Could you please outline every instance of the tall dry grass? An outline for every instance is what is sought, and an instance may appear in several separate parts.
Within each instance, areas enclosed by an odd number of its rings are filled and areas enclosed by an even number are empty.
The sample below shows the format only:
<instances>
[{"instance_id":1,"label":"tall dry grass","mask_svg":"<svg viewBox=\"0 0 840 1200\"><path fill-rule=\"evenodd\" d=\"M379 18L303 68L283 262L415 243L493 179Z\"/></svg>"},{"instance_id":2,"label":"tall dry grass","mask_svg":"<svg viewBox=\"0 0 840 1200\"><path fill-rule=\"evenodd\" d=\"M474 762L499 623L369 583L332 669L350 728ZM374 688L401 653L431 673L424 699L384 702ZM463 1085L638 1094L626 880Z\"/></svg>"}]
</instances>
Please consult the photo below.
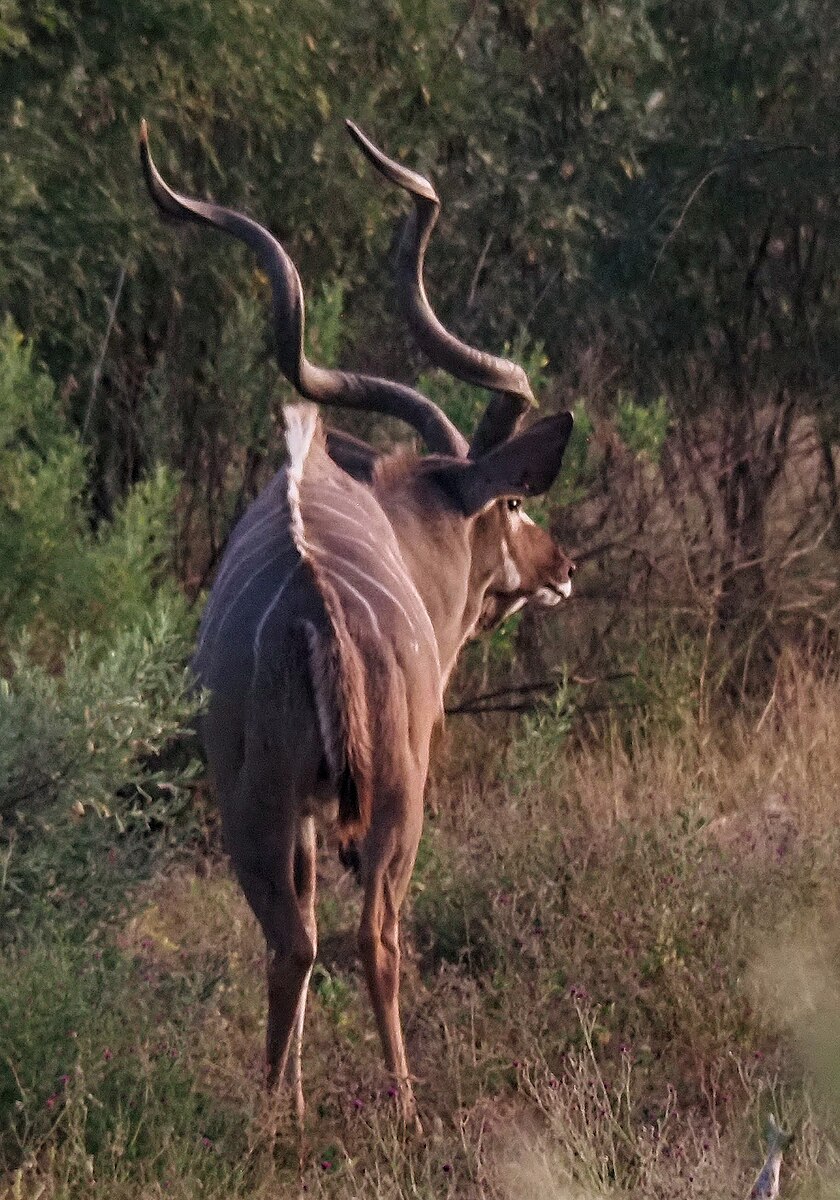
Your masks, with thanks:
<instances>
[{"instance_id":1,"label":"tall dry grass","mask_svg":"<svg viewBox=\"0 0 840 1200\"><path fill-rule=\"evenodd\" d=\"M47 933L2 970L0 1001L9 1020L4 1057L14 1064L16 1096L4 1118L5 1195L28 1200L88 1195L127 1198L306 1195L344 1198L485 1197L489 1200L599 1200L603 1197L708 1200L745 1196L763 1158L762 1126L770 1111L797 1134L783 1168L783 1198L840 1196L837 1127L840 1104L840 945L837 896L840 685L790 660L780 670L773 700L759 717L736 716L721 726L687 707L677 727L657 728L646 714L614 723L600 743L557 733L558 723L536 715L490 739L467 721L450 721L405 922L404 1019L427 1138L419 1142L399 1128L353 947L359 895L326 847L319 862L321 955L313 977L304 1061L309 1114L301 1135L283 1103L262 1093L263 952L253 919L221 860L166 869L130 897L125 917L58 957ZM85 978L86 998L65 1019L61 1006ZM55 1039L69 1019L78 1037Z\"/></svg>"}]
</instances>

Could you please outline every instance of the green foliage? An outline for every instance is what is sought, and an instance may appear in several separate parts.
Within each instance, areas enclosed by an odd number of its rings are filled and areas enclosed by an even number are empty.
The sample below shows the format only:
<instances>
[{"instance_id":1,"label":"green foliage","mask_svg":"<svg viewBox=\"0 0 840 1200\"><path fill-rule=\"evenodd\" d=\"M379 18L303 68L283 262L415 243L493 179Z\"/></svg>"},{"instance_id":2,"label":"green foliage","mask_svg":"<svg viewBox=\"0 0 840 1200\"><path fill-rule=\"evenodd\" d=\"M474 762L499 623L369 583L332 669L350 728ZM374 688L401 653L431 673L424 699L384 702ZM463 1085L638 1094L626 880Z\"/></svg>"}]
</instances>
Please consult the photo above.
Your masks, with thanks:
<instances>
[{"instance_id":1,"label":"green foliage","mask_svg":"<svg viewBox=\"0 0 840 1200\"><path fill-rule=\"evenodd\" d=\"M345 283L338 281L330 284L323 284L308 306L307 339L307 354L320 365L331 368L338 365L342 345L345 335L344 326L347 288Z\"/></svg>"},{"instance_id":2,"label":"green foliage","mask_svg":"<svg viewBox=\"0 0 840 1200\"><path fill-rule=\"evenodd\" d=\"M120 504L112 521L93 533L86 498L86 461L81 445L66 425L51 380L32 363L32 350L7 323L0 338L0 617L4 634L0 648L8 654L17 636L30 629L29 651L39 661L56 664L73 635L92 633L100 640L138 621L148 611L170 557L171 521L177 484L171 474L161 467L136 486ZM165 586L175 604L175 591L169 583Z\"/></svg>"},{"instance_id":3,"label":"green foliage","mask_svg":"<svg viewBox=\"0 0 840 1200\"><path fill-rule=\"evenodd\" d=\"M0 340L0 603L4 626L4 677L0 677L0 909L8 918L39 903L58 885L60 894L87 895L91 864L122 835L154 828L169 830L184 817L184 784L193 770L188 761L151 765L198 709L186 664L195 621L180 593L164 573L170 558L171 520L177 483L162 467L130 490L112 518L93 533L85 492L85 456L77 439L69 432L49 378L32 364L32 351L7 324ZM90 808L111 824L88 820ZM67 833L78 826L76 841Z\"/></svg>"},{"instance_id":4,"label":"green foliage","mask_svg":"<svg viewBox=\"0 0 840 1200\"><path fill-rule=\"evenodd\" d=\"M198 704L185 663L193 623L165 597L159 597L146 619L114 636L107 648L86 636L68 650L62 675L55 675L18 653L12 679L0 681L0 851L4 863L0 883L0 910L5 930L12 932L15 918L54 897L55 901L84 896L84 908L98 907L92 898L128 868L122 852L109 872L102 857L153 833L165 842L176 832L183 839L193 828L186 785L196 771L190 748L179 758L160 759L160 755L195 714Z\"/></svg>"},{"instance_id":5,"label":"green foliage","mask_svg":"<svg viewBox=\"0 0 840 1200\"><path fill-rule=\"evenodd\" d=\"M510 745L506 770L506 776L513 790L538 783L548 787L556 777L566 748L567 738L572 728L577 702L576 689L564 678L552 695L540 699L532 711L526 714Z\"/></svg>"},{"instance_id":6,"label":"green foliage","mask_svg":"<svg viewBox=\"0 0 840 1200\"><path fill-rule=\"evenodd\" d=\"M658 463L669 428L670 414L665 397L659 397L651 404L641 404L619 388L611 404L614 426L622 445L633 454L647 459L654 464ZM551 499L564 506L571 506L584 500L591 490L601 464L601 456L593 438L594 425L584 400L580 398L573 408L575 423L570 441L565 454L561 472L551 494Z\"/></svg>"},{"instance_id":7,"label":"green foliage","mask_svg":"<svg viewBox=\"0 0 840 1200\"><path fill-rule=\"evenodd\" d=\"M645 457L654 463L658 463L668 430L670 417L667 402L664 396L658 397L653 403L646 405L639 404L629 396L619 393L616 401L615 420L617 431L624 445L634 453Z\"/></svg>"},{"instance_id":8,"label":"green foliage","mask_svg":"<svg viewBox=\"0 0 840 1200\"><path fill-rule=\"evenodd\" d=\"M694 637L682 634L673 624L664 623L648 630L646 637L618 656L619 677L613 693L615 726L635 739L643 729L645 738L666 733L677 734L696 719L700 706L700 693L704 668L702 644ZM706 678L707 688L713 682Z\"/></svg>"},{"instance_id":9,"label":"green foliage","mask_svg":"<svg viewBox=\"0 0 840 1200\"><path fill-rule=\"evenodd\" d=\"M216 1143L221 1141L232 1161L243 1152L242 1114L201 1093L179 1060L185 1040L176 1020L160 1020L139 1002L131 962L109 947L95 951L66 939L55 929L34 939L25 950L9 953L0 963L0 1021L4 1030L4 1050L0 1065L0 1156L7 1170L15 1168L38 1147L56 1140L63 1145L62 1163L51 1181L65 1196L89 1189L103 1176L113 1181L150 1166L153 1179L159 1176L153 1164L165 1145L170 1166L173 1158L200 1188L233 1183L237 1172L222 1165ZM181 1000L197 1010L196 997L182 996Z\"/></svg>"},{"instance_id":10,"label":"green foliage","mask_svg":"<svg viewBox=\"0 0 840 1200\"><path fill-rule=\"evenodd\" d=\"M509 664L514 654L519 629L523 615L519 612L513 614L493 630L491 634L475 644L471 647L473 654L486 656L486 660L491 664ZM540 521L544 517L544 512L534 510L534 519Z\"/></svg>"},{"instance_id":11,"label":"green foliage","mask_svg":"<svg viewBox=\"0 0 840 1200\"><path fill-rule=\"evenodd\" d=\"M348 1011L351 1004L352 992L346 981L337 973L331 973L321 964L316 964L313 970L311 987L336 1029L348 1026Z\"/></svg>"},{"instance_id":12,"label":"green foliage","mask_svg":"<svg viewBox=\"0 0 840 1200\"><path fill-rule=\"evenodd\" d=\"M227 440L242 439L250 448L264 447L270 427L269 414L276 374L266 359L267 315L264 297L247 293L236 298L224 317L215 351L206 366L206 391L203 409L211 431ZM245 427L239 428L244 417Z\"/></svg>"},{"instance_id":13,"label":"green foliage","mask_svg":"<svg viewBox=\"0 0 840 1200\"><path fill-rule=\"evenodd\" d=\"M76 548L81 563L88 559L92 587L97 591L96 601L87 597L81 598L92 606L92 627L99 637L110 629L118 630L138 624L146 618L156 597L165 594L173 608L179 607L180 597L167 574L171 558L172 520L178 486L177 481L166 468L158 465L147 478L136 484L116 510L112 521L101 527L94 542ZM71 624L70 628L85 629L78 617L79 624Z\"/></svg>"},{"instance_id":14,"label":"green foliage","mask_svg":"<svg viewBox=\"0 0 840 1200\"><path fill-rule=\"evenodd\" d=\"M574 424L571 437L565 452L561 471L551 493L552 498L562 505L569 506L583 499L592 485L596 466L596 458L593 452L591 442L594 427L583 400L579 400L573 408Z\"/></svg>"},{"instance_id":15,"label":"green foliage","mask_svg":"<svg viewBox=\"0 0 840 1200\"><path fill-rule=\"evenodd\" d=\"M13 636L60 596L69 599L66 612L73 613L78 606L76 557L79 543L85 539L84 514L79 501L85 483L83 450L64 425L50 379L33 367L31 350L7 322L0 335L0 622L5 638Z\"/></svg>"},{"instance_id":16,"label":"green foliage","mask_svg":"<svg viewBox=\"0 0 840 1200\"><path fill-rule=\"evenodd\" d=\"M463 434L468 438L472 435L487 402L486 396L472 386L451 378L441 371L431 371L422 373L417 382L418 388L441 408Z\"/></svg>"},{"instance_id":17,"label":"green foliage","mask_svg":"<svg viewBox=\"0 0 840 1200\"><path fill-rule=\"evenodd\" d=\"M66 804L106 806L112 792L139 777L138 754L156 755L196 706L190 698L191 680L184 666L190 641L186 616L161 598L144 620L117 635L108 647L84 637L69 649L61 676L29 661L25 653L16 654L13 677L0 683L0 792L4 815L23 807L38 808L53 802L60 795Z\"/></svg>"},{"instance_id":18,"label":"green foliage","mask_svg":"<svg viewBox=\"0 0 840 1200\"><path fill-rule=\"evenodd\" d=\"M418 946L428 969L438 969L443 962L463 966L476 977L492 972L497 964L499 949L489 932L492 927L492 905L490 893L475 879L460 877L456 865L436 830L432 828L424 834L415 869L415 894L412 911Z\"/></svg>"}]
</instances>

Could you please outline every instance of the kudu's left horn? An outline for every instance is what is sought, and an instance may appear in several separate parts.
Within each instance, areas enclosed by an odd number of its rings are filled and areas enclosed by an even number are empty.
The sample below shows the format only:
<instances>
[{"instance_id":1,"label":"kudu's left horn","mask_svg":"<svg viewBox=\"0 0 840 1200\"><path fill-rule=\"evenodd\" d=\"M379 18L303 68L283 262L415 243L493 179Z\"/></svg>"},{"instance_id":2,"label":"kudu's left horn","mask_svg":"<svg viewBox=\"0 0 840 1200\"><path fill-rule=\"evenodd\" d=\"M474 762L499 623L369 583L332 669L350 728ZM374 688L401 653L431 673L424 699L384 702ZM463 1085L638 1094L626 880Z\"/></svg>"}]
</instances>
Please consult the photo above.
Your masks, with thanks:
<instances>
[{"instance_id":1,"label":"kudu's left horn","mask_svg":"<svg viewBox=\"0 0 840 1200\"><path fill-rule=\"evenodd\" d=\"M443 412L431 400L409 387L386 379L320 367L308 361L304 352L304 302L302 285L297 270L285 250L269 231L252 219L231 209L181 195L169 187L158 172L150 154L146 121L140 121L140 155L145 178L152 197L162 212L177 219L207 224L242 241L253 250L271 285L274 329L278 362L281 370L301 395L315 402L377 412L397 418L411 425L421 436L432 451L461 458L465 457L468 449L466 440Z\"/></svg>"}]
</instances>

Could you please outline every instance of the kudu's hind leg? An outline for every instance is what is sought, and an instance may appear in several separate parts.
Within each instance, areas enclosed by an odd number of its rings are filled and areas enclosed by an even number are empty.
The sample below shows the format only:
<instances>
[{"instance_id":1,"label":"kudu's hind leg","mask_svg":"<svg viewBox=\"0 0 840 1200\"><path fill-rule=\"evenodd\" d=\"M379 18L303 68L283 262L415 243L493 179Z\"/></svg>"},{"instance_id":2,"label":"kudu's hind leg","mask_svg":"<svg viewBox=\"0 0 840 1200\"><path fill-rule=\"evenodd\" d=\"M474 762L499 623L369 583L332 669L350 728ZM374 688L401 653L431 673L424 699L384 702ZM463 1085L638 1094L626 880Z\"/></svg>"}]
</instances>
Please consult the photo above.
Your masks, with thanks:
<instances>
[{"instance_id":1,"label":"kudu's hind leg","mask_svg":"<svg viewBox=\"0 0 840 1200\"><path fill-rule=\"evenodd\" d=\"M315 823L313 817L303 817L300 823L295 852L294 875L295 888L302 919L312 942L313 950L317 952L317 929L315 911L316 881L316 844ZM287 1078L293 1097L298 1120L302 1121L304 1113L301 1058L303 1033L309 981L311 974L311 966L303 984L294 1025L293 1036L287 1067Z\"/></svg>"},{"instance_id":2,"label":"kudu's hind leg","mask_svg":"<svg viewBox=\"0 0 840 1200\"><path fill-rule=\"evenodd\" d=\"M288 879L259 874L238 868L238 873L244 892L262 927L267 942L267 982L268 1010L266 1036L266 1083L271 1089L286 1071L292 1039L302 1007L301 1003L315 957L315 941L303 918L290 872ZM295 1096L296 1108L300 1104Z\"/></svg>"},{"instance_id":3,"label":"kudu's hind leg","mask_svg":"<svg viewBox=\"0 0 840 1200\"><path fill-rule=\"evenodd\" d=\"M299 1117L303 1115L303 1097L300 1076L299 1057L307 987L315 957L316 945L313 910L311 920L305 914L292 878L289 887L275 893L270 902L271 913L267 929L268 955L267 979L268 1007L266 1038L267 1085L272 1088L279 1078L287 1074L293 1037L297 1043L289 1074L295 1085L294 1104Z\"/></svg>"},{"instance_id":4,"label":"kudu's hind leg","mask_svg":"<svg viewBox=\"0 0 840 1200\"><path fill-rule=\"evenodd\" d=\"M267 1084L272 1087L285 1072L302 997L315 957L314 921L304 917L296 886L296 868L300 827L297 799L293 788L282 794L277 778L266 778L247 763L233 812L228 812L226 839L235 870L246 897L259 922L266 939L268 956L267 967L268 1014L266 1037Z\"/></svg>"},{"instance_id":5,"label":"kudu's hind leg","mask_svg":"<svg viewBox=\"0 0 840 1200\"><path fill-rule=\"evenodd\" d=\"M421 798L416 805L395 806L407 819L393 821L384 829L372 828L366 841L364 868L365 896L359 934L359 945L387 1069L394 1076L402 1118L420 1130L406 1056L399 1012L400 954L399 937L399 911L408 887L419 841L422 811Z\"/></svg>"}]
</instances>

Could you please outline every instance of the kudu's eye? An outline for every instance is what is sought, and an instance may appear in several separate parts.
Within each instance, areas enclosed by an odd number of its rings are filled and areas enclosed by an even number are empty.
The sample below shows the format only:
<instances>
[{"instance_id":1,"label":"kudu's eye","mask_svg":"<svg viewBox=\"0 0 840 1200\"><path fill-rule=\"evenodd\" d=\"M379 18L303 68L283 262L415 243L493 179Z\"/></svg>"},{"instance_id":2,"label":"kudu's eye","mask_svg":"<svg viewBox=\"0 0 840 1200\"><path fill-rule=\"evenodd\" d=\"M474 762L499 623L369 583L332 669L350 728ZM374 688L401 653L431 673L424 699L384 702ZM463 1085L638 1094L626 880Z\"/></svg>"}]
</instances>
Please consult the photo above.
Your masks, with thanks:
<instances>
[{"instance_id":1,"label":"kudu's eye","mask_svg":"<svg viewBox=\"0 0 840 1200\"><path fill-rule=\"evenodd\" d=\"M520 509L522 502L520 498L509 498L507 501L507 507L509 511L514 512Z\"/></svg>"}]
</instances>

